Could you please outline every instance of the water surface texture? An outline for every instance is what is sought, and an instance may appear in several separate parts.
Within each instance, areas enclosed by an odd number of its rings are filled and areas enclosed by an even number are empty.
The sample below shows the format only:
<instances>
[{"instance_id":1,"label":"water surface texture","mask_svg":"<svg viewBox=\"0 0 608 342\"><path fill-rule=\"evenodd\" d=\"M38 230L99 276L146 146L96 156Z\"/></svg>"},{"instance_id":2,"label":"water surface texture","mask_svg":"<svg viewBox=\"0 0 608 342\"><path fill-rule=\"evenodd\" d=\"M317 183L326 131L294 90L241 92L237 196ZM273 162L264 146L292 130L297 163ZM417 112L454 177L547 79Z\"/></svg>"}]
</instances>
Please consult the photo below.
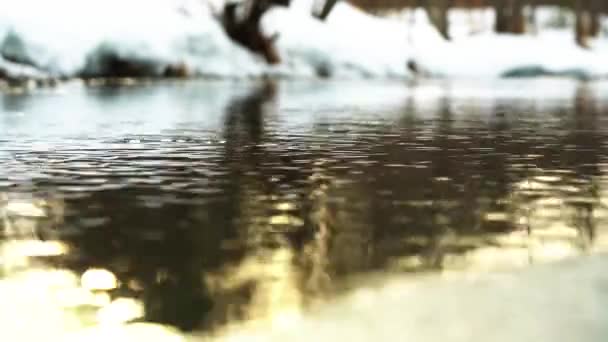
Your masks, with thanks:
<instances>
[{"instance_id":1,"label":"water surface texture","mask_svg":"<svg viewBox=\"0 0 608 342\"><path fill-rule=\"evenodd\" d=\"M75 84L29 92L15 91L0 94L0 223L4 301L15 307L0 315L17 336L32 337L18 317L46 322L46 330L69 331L111 321L151 321L187 331L210 331L234 322L269 320L281 324L300 311L348 290L351 279L368 275L506 269L602 251L608 246L607 139L608 84L600 82L581 83L561 80L506 80L489 82L432 82L419 84L359 82L168 82L86 87Z\"/></svg>"}]
</instances>

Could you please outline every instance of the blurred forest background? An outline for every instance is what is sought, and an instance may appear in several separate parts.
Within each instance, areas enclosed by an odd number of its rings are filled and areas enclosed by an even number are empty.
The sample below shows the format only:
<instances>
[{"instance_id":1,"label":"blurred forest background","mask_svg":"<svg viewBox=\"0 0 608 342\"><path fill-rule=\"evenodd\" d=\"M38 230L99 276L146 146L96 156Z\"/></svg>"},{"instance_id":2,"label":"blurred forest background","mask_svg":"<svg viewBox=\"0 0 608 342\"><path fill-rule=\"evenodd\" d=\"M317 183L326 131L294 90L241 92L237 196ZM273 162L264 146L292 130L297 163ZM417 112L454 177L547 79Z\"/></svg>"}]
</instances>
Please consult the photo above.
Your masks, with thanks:
<instances>
[{"instance_id":1,"label":"blurred forest background","mask_svg":"<svg viewBox=\"0 0 608 342\"><path fill-rule=\"evenodd\" d=\"M588 39L599 35L601 31L601 16L608 13L608 2L600 0L348 0L348 2L368 12L382 16L392 12L421 8L425 10L432 24L445 39L450 40L450 24L448 12L452 9L462 9L471 11L483 9L490 9L495 12L494 29L495 33L520 34L535 31L537 27L536 20L537 6L552 6L560 8L561 15L556 25L566 26L568 21L567 14L574 13L573 29L576 43L583 48L588 48ZM228 33L233 39L249 49L262 54L270 64L278 63L280 59L272 46L272 39L264 38L259 29L261 17L271 6L289 6L292 0L246 0L241 2L230 2L226 4L223 13L224 25ZM320 0L315 2L312 15L321 20L326 20L335 6L340 0ZM241 19L237 18L239 6L245 8L241 13Z\"/></svg>"},{"instance_id":2,"label":"blurred forest background","mask_svg":"<svg viewBox=\"0 0 608 342\"><path fill-rule=\"evenodd\" d=\"M508 33L521 34L533 29L536 25L535 20L536 6L556 6L573 11L575 15L575 28L577 40L581 45L585 45L585 39L590 36L597 36L600 31L600 16L608 12L608 2L599 0L350 0L350 2L368 11L378 13L405 8L422 7L427 11L431 20L444 37L449 39L449 28L448 11L452 8L477 9L482 8L490 8L494 10L496 19L494 28L497 33ZM335 2L337 0L328 0L328 3Z\"/></svg>"}]
</instances>

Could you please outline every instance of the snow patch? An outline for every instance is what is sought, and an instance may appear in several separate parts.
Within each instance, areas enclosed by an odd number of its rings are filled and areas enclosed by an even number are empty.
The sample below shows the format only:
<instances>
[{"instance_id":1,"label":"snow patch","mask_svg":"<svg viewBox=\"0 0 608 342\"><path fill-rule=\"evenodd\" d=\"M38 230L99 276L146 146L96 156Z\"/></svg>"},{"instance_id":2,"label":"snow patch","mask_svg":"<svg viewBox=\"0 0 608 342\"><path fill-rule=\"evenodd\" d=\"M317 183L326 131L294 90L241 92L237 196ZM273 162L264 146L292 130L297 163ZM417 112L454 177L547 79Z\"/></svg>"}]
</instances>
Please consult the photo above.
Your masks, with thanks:
<instances>
[{"instance_id":1,"label":"snow patch","mask_svg":"<svg viewBox=\"0 0 608 342\"><path fill-rule=\"evenodd\" d=\"M49 75L33 67L4 60L1 56L0 58L0 79L4 78L10 80L27 80L32 79L36 80L49 78Z\"/></svg>"},{"instance_id":2,"label":"snow patch","mask_svg":"<svg viewBox=\"0 0 608 342\"><path fill-rule=\"evenodd\" d=\"M0 55L9 60L32 66L56 76L72 77L85 74L100 75L108 74L108 68L118 61L135 66L147 75L159 76L170 66L185 65L190 73L201 75L235 76L259 74L263 71L263 66L255 57L230 41L206 4L200 1L182 1L158 0L152 3L142 0L123 1L117 0L94 0L85 2L76 0L55 0L51 2L42 2L34 0L23 0L18 2L4 2L0 4Z\"/></svg>"},{"instance_id":3,"label":"snow patch","mask_svg":"<svg viewBox=\"0 0 608 342\"><path fill-rule=\"evenodd\" d=\"M278 36L276 43L284 59L286 71L302 75L313 75L347 77L405 77L409 74L407 70L408 49L406 27L395 21L373 17L345 3L338 3L325 23L298 8L275 8L262 19L265 34Z\"/></svg>"},{"instance_id":4,"label":"snow patch","mask_svg":"<svg viewBox=\"0 0 608 342\"><path fill-rule=\"evenodd\" d=\"M585 49L578 47L566 32L555 31L541 34L536 36L530 35L519 36L515 35L499 35L491 33L473 36L439 44L418 50L413 58L418 66L432 75L451 78L488 78L551 75L569 76L579 78L594 78L608 75L607 55L598 51Z\"/></svg>"}]
</instances>

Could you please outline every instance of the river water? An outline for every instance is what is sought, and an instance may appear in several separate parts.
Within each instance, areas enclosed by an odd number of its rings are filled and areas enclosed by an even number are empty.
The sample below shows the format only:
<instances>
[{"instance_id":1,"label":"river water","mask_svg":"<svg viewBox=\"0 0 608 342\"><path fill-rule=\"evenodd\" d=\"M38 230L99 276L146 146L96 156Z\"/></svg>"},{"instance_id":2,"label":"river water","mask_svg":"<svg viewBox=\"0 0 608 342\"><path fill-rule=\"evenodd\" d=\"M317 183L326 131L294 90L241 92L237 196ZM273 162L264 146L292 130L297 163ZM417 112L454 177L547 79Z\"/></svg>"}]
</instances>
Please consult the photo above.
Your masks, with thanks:
<instances>
[{"instance_id":1,"label":"river water","mask_svg":"<svg viewBox=\"0 0 608 342\"><path fill-rule=\"evenodd\" d=\"M608 120L608 83L547 79L539 80L390 82L252 81L128 82L88 85L71 83L50 89L11 89L0 95L0 223L1 243L0 316L5 336L24 341L70 333L101 325L114 327L127 322L153 322L191 334L204 334L255 321L287 326L300 314L360 288L361 279L508 270L604 251L608 245Z\"/></svg>"}]
</instances>

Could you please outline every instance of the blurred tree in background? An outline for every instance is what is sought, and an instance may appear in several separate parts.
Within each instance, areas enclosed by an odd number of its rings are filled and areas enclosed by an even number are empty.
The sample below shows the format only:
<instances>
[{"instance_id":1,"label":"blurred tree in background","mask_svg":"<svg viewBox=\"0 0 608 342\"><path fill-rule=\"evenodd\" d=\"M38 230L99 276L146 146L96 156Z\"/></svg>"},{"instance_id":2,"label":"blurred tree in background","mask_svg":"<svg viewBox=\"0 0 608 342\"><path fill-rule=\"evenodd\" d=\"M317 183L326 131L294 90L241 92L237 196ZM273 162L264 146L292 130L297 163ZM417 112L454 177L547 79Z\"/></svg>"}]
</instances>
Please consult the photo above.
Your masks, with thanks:
<instances>
[{"instance_id":1,"label":"blurred tree in background","mask_svg":"<svg viewBox=\"0 0 608 342\"><path fill-rule=\"evenodd\" d=\"M493 0L493 5L495 12L496 19L495 20L495 31L498 33L508 33L521 34L525 32L524 9L524 0Z\"/></svg>"},{"instance_id":2,"label":"blurred tree in background","mask_svg":"<svg viewBox=\"0 0 608 342\"><path fill-rule=\"evenodd\" d=\"M574 29L576 36L576 41L580 46L588 47L587 38L597 36L601 31L601 13L608 13L608 1L604 0L348 0L353 4L367 11L378 12L420 7L425 9L431 22L445 39L449 39L449 18L448 13L450 8L466 8L470 10L477 8L492 8L495 13L494 31L498 33L521 34L533 30L536 24L535 11L538 6L556 6L573 12L575 20ZM530 20L525 20L527 15Z\"/></svg>"},{"instance_id":3,"label":"blurred tree in background","mask_svg":"<svg viewBox=\"0 0 608 342\"><path fill-rule=\"evenodd\" d=\"M423 6L427 12L430 20L432 24L436 27L440 34L446 39L450 40L449 31L449 21L448 14L449 8L453 7L454 3L454 0L421 0Z\"/></svg>"},{"instance_id":4,"label":"blurred tree in background","mask_svg":"<svg viewBox=\"0 0 608 342\"><path fill-rule=\"evenodd\" d=\"M574 8L576 21L575 22L575 32L577 44L583 47L588 47L588 38L598 35L601 29L600 16L603 9L605 10L605 3L602 7L602 0L574 0Z\"/></svg>"},{"instance_id":5,"label":"blurred tree in background","mask_svg":"<svg viewBox=\"0 0 608 342\"><path fill-rule=\"evenodd\" d=\"M281 60L279 54L274 45L274 37L267 37L262 33L261 26L261 20L266 11L275 6L289 6L291 0L249 0L241 2L227 2L224 6L222 16L222 24L226 32L231 39L253 52L263 56L268 64L278 64Z\"/></svg>"},{"instance_id":6,"label":"blurred tree in background","mask_svg":"<svg viewBox=\"0 0 608 342\"><path fill-rule=\"evenodd\" d=\"M338 0L324 0L321 9L318 13L313 12L313 16L314 16L323 21L325 21L334 7Z\"/></svg>"}]
</instances>

